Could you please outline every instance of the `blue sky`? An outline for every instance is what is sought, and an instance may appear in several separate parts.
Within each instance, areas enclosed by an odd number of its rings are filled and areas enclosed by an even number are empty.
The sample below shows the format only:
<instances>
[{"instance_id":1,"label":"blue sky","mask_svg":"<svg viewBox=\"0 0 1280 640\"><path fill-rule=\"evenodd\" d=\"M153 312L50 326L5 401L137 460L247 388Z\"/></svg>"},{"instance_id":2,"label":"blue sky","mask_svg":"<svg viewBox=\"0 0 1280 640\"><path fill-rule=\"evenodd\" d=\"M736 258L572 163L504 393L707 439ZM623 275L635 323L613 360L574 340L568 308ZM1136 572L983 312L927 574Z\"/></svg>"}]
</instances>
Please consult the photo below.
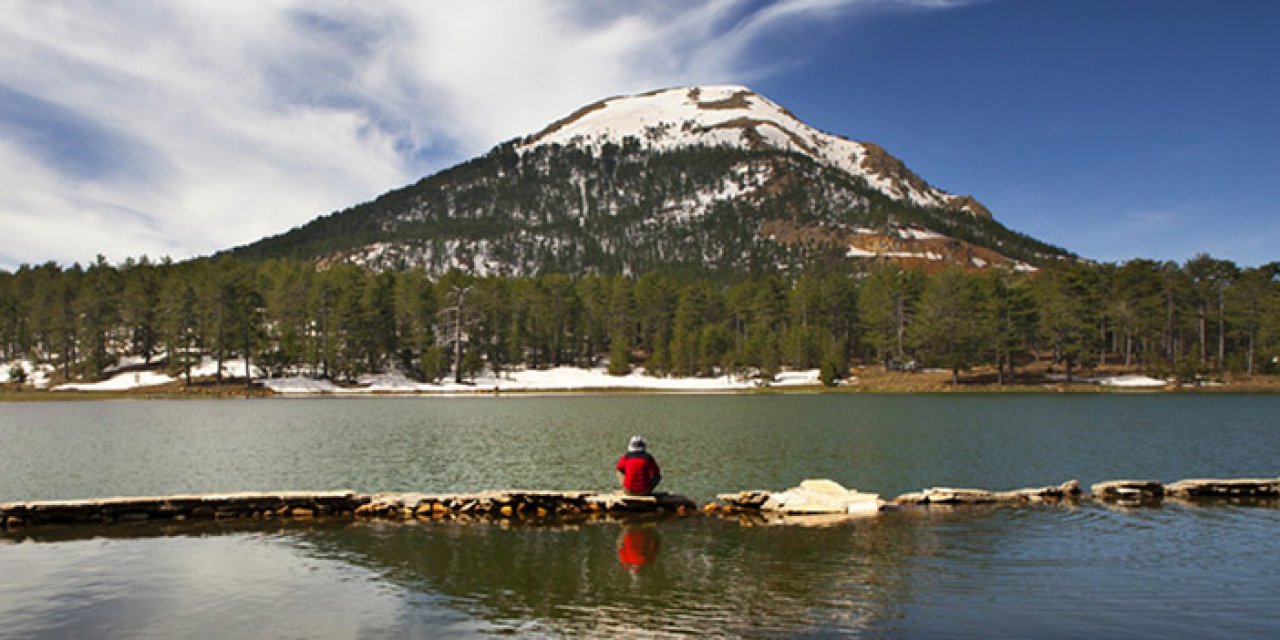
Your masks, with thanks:
<instances>
[{"instance_id":1,"label":"blue sky","mask_svg":"<svg viewBox=\"0 0 1280 640\"><path fill-rule=\"evenodd\" d=\"M936 186L979 197L1007 226L1102 261L1141 257L1184 260L1201 251L1249 265L1280 259L1280 124L1280 39L1273 36L1280 5L1267 1L1045 0L702 0L602 4L522 0L459 3L306 1L202 2L10 3L0 6L0 269L48 260L85 262L102 252L114 261L137 255L188 257L255 240L408 183L540 126L600 97L694 83L746 83L821 129L879 143Z\"/></svg>"}]
</instances>

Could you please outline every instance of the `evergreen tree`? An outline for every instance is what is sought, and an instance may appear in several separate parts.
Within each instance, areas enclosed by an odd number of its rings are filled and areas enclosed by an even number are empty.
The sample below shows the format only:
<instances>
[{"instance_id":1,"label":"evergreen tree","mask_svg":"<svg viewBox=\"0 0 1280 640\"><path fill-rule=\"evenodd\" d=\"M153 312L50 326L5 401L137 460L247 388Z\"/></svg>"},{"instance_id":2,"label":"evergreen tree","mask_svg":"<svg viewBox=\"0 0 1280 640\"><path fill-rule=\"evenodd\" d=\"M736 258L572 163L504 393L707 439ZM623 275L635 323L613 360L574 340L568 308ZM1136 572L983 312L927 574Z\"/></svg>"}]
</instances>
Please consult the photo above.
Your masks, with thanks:
<instances>
[{"instance_id":1,"label":"evergreen tree","mask_svg":"<svg viewBox=\"0 0 1280 640\"><path fill-rule=\"evenodd\" d=\"M1221 373L1224 369L1226 354L1226 293L1239 271L1237 266L1229 261L1215 259L1206 254L1199 254L1185 265L1184 269L1190 278L1196 302L1199 344L1202 366L1207 366L1211 352L1216 354L1214 368ZM1209 342L1209 333L1214 333L1214 344Z\"/></svg>"},{"instance_id":2,"label":"evergreen tree","mask_svg":"<svg viewBox=\"0 0 1280 640\"><path fill-rule=\"evenodd\" d=\"M733 347L733 336L722 323L710 323L703 326L700 333L698 342L699 348L699 361L697 373L701 375L714 375L724 370L726 359Z\"/></svg>"},{"instance_id":3,"label":"evergreen tree","mask_svg":"<svg viewBox=\"0 0 1280 640\"><path fill-rule=\"evenodd\" d=\"M138 261L127 260L122 269L123 291L122 318L129 329L133 355L142 357L149 364L159 341L159 328L158 313L161 291L160 275L157 268L145 257Z\"/></svg>"},{"instance_id":4,"label":"evergreen tree","mask_svg":"<svg viewBox=\"0 0 1280 640\"><path fill-rule=\"evenodd\" d=\"M625 334L620 332L614 334L611 340L611 345L609 357L609 364L607 370L608 374L616 376L623 376L627 375L631 372L629 340Z\"/></svg>"},{"instance_id":5,"label":"evergreen tree","mask_svg":"<svg viewBox=\"0 0 1280 640\"><path fill-rule=\"evenodd\" d=\"M1040 311L1039 334L1053 350L1053 364L1065 364L1068 381L1077 366L1088 366L1093 363L1099 343L1096 318L1101 305L1099 293L1085 268L1070 267L1047 270L1035 279L1034 291Z\"/></svg>"},{"instance_id":6,"label":"evergreen tree","mask_svg":"<svg viewBox=\"0 0 1280 640\"><path fill-rule=\"evenodd\" d=\"M1234 328L1235 339L1244 345L1244 370L1251 377L1257 369L1256 356L1260 334L1266 321L1265 317L1268 299L1276 286L1276 279L1280 274L1280 263L1272 263L1262 267L1243 270L1235 281L1225 297L1226 311L1230 326Z\"/></svg>"},{"instance_id":7,"label":"evergreen tree","mask_svg":"<svg viewBox=\"0 0 1280 640\"><path fill-rule=\"evenodd\" d=\"M398 317L397 324L402 333L400 359L401 367L406 371L416 372L418 379L427 382L434 382L439 376L438 359L435 367L428 376L428 358L430 350L436 349L438 358L443 355L436 345L437 316L439 311L435 287L422 271L408 271L398 279L397 304Z\"/></svg>"},{"instance_id":8,"label":"evergreen tree","mask_svg":"<svg viewBox=\"0 0 1280 640\"><path fill-rule=\"evenodd\" d=\"M450 271L436 285L443 304L438 314L442 324L444 346L448 347L455 383L462 383L467 372L463 362L475 310L471 307L470 295L474 288L474 282L470 277L458 271Z\"/></svg>"},{"instance_id":9,"label":"evergreen tree","mask_svg":"<svg viewBox=\"0 0 1280 640\"><path fill-rule=\"evenodd\" d=\"M598 357L602 355L609 341L609 333L611 324L610 313L612 282L610 278L594 275L588 275L579 280L575 286L575 294L581 305L582 366L593 367Z\"/></svg>"},{"instance_id":10,"label":"evergreen tree","mask_svg":"<svg viewBox=\"0 0 1280 640\"><path fill-rule=\"evenodd\" d=\"M968 369L978 362L981 349L989 340L980 317L981 309L980 291L974 278L958 268L949 268L935 275L927 281L921 296L917 314L909 329L909 341L916 353L927 363L952 370L953 384L959 385L959 372Z\"/></svg>"},{"instance_id":11,"label":"evergreen tree","mask_svg":"<svg viewBox=\"0 0 1280 640\"><path fill-rule=\"evenodd\" d=\"M99 255L94 263L85 273L84 286L80 287L77 305L86 330L82 337L86 343L84 351L83 374L90 379L98 379L107 367L116 363L118 358L116 334L119 328L120 313L121 283L118 271L107 262L105 256Z\"/></svg>"},{"instance_id":12,"label":"evergreen tree","mask_svg":"<svg viewBox=\"0 0 1280 640\"><path fill-rule=\"evenodd\" d=\"M368 370L373 371L382 371L393 360L400 347L396 305L396 273L391 271L383 271L374 276L365 289L361 307L363 318L359 325L362 345Z\"/></svg>"},{"instance_id":13,"label":"evergreen tree","mask_svg":"<svg viewBox=\"0 0 1280 640\"><path fill-rule=\"evenodd\" d=\"M650 272L643 275L636 282L633 289L637 321L639 327L638 344L640 348L656 355L659 342L668 339L672 332L672 324L677 296L669 280L665 277L657 273Z\"/></svg>"},{"instance_id":14,"label":"evergreen tree","mask_svg":"<svg viewBox=\"0 0 1280 640\"><path fill-rule=\"evenodd\" d=\"M199 363L198 328L198 295L194 286L189 279L181 277L171 277L168 282L162 297L162 314L163 337L166 347L170 372L182 374L188 387L192 384L191 367Z\"/></svg>"},{"instance_id":15,"label":"evergreen tree","mask_svg":"<svg viewBox=\"0 0 1280 640\"><path fill-rule=\"evenodd\" d=\"M1034 342L1036 327L1039 320L1035 300L1030 286L1025 277L1003 269L992 269L980 277L978 294L980 301L977 321L981 324L979 331L988 342L990 359L996 364L998 384L1003 385L1007 374L1011 379L1014 375L1014 368L1018 358L1029 351Z\"/></svg>"},{"instance_id":16,"label":"evergreen tree","mask_svg":"<svg viewBox=\"0 0 1280 640\"><path fill-rule=\"evenodd\" d=\"M888 368L895 361L900 363L904 360L907 328L911 321L920 292L920 286L924 279L923 273L916 271L905 271L894 264L879 266L869 273L859 289L857 305L860 327L869 347L877 354L879 360Z\"/></svg>"},{"instance_id":17,"label":"evergreen tree","mask_svg":"<svg viewBox=\"0 0 1280 640\"><path fill-rule=\"evenodd\" d=\"M845 345L840 340L832 340L824 353L819 370L819 380L824 386L833 387L846 377L848 372L847 353Z\"/></svg>"},{"instance_id":18,"label":"evergreen tree","mask_svg":"<svg viewBox=\"0 0 1280 640\"><path fill-rule=\"evenodd\" d=\"M1164 325L1163 314L1162 280L1159 264L1149 260L1132 260L1119 266L1114 274L1110 295L1109 309L1117 333L1121 339L1120 349L1123 354L1124 367L1130 367L1136 362L1145 366L1161 354L1161 332Z\"/></svg>"},{"instance_id":19,"label":"evergreen tree","mask_svg":"<svg viewBox=\"0 0 1280 640\"><path fill-rule=\"evenodd\" d=\"M610 339L610 361L608 372L612 375L625 375L631 372L630 357L636 331L635 311L630 281L621 277L614 277L611 282L608 319Z\"/></svg>"}]
</instances>

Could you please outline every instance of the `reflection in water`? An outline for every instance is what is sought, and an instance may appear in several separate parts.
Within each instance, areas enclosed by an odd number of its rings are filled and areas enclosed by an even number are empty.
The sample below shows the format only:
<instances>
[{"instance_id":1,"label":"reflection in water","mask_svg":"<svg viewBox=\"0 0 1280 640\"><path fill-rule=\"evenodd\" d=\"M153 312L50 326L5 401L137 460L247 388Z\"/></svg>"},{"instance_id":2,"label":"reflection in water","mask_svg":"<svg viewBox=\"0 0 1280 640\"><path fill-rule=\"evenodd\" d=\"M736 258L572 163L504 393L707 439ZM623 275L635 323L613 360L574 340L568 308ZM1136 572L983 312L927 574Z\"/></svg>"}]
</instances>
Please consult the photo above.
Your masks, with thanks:
<instances>
[{"instance_id":1,"label":"reflection in water","mask_svg":"<svg viewBox=\"0 0 1280 640\"><path fill-rule=\"evenodd\" d=\"M1280 626L1274 602L1280 597L1280 511L1272 507L1165 507L1118 511L1087 503L1073 508L909 510L822 526L771 526L702 518L563 526L434 522L197 523L33 530L0 535L0 637L361 636L522 634L582 636L705 633L759 636L831 635L984 637L1002 636L1123 637L1260 637Z\"/></svg>"},{"instance_id":2,"label":"reflection in water","mask_svg":"<svg viewBox=\"0 0 1280 640\"><path fill-rule=\"evenodd\" d=\"M622 525L596 524L565 528L458 525L454 523L370 524L331 535L321 532L306 539L317 554L363 566L408 589L445 595L452 605L500 628L514 629L533 619L539 628L577 635L613 634L629 632L684 633L712 627L729 634L848 633L867 629L892 630L903 602L911 600L906 564L917 553L929 554L937 544L929 530L906 519L851 521L825 528L743 526L736 522L694 518Z\"/></svg>"},{"instance_id":3,"label":"reflection in water","mask_svg":"<svg viewBox=\"0 0 1280 640\"><path fill-rule=\"evenodd\" d=\"M618 559L622 566L633 572L637 572L656 558L660 548L660 539L655 526L623 525L617 548Z\"/></svg>"},{"instance_id":4,"label":"reflection in water","mask_svg":"<svg viewBox=\"0 0 1280 640\"><path fill-rule=\"evenodd\" d=\"M144 524L0 532L0 637L323 637L677 634L974 637L1270 637L1280 625L1280 510L1269 504L1166 503L1162 506L1005 509L907 510L860 520L787 526L699 518L569 527L547 525L365 522ZM643 431L657 441L673 490L703 499L731 489L790 486L805 477L822 477L889 495L933 485L1011 488L1079 477L1084 483L1113 478L1275 474L1280 396L763 396L404 399L44 403L4 406L0 423L0 499L48 499L242 490L246 488L465 491L499 487L608 490L618 439ZM653 532L653 544L628 537Z\"/></svg>"}]
</instances>

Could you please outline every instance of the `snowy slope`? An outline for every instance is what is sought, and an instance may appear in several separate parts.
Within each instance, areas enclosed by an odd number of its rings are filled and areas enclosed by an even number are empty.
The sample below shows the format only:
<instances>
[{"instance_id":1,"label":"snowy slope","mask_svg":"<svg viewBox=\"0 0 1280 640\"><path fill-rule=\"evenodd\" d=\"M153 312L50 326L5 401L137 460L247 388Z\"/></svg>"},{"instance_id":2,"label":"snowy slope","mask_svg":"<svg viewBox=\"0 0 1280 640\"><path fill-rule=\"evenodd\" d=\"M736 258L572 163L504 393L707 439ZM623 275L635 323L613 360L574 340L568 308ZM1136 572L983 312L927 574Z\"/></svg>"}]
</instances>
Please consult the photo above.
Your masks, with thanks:
<instances>
[{"instance_id":1,"label":"snowy slope","mask_svg":"<svg viewBox=\"0 0 1280 640\"><path fill-rule=\"evenodd\" d=\"M895 200L910 202L920 206L949 208L987 218L991 214L970 197L952 195L929 185L878 146L849 140L817 130L796 118L788 110L745 87L730 85L673 88L631 96L610 98L582 108L521 142L521 152L544 145L578 146L598 151L605 143L619 144L631 136L649 149L664 150L697 145L755 148L766 146L805 154L817 161L865 179L869 185Z\"/></svg>"},{"instance_id":2,"label":"snowy slope","mask_svg":"<svg viewBox=\"0 0 1280 640\"><path fill-rule=\"evenodd\" d=\"M852 269L874 260L920 269L1009 267L1026 271L1070 253L1004 227L976 199L935 189L880 146L828 134L802 122L783 107L740 85L674 88L603 100L586 106L532 135L500 144L483 155L362 204L234 251L254 259L288 257L315 260L320 264L353 263L377 269L421 268L437 276L453 268L478 275L525 276L548 272L634 274L666 268L718 271L799 270L844 257Z\"/></svg>"}]
</instances>

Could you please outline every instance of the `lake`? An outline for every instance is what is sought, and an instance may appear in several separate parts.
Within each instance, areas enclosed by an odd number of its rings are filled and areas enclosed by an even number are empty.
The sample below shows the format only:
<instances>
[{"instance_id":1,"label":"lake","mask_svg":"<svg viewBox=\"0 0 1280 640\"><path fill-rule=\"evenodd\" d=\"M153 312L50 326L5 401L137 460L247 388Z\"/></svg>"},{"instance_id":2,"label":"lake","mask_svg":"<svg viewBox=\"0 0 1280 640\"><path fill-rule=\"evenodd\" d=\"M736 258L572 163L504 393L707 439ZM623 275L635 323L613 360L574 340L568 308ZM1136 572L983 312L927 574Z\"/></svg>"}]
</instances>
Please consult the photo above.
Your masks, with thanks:
<instances>
[{"instance_id":1,"label":"lake","mask_svg":"<svg viewBox=\"0 0 1280 640\"><path fill-rule=\"evenodd\" d=\"M374 522L141 524L0 533L0 637L291 637L657 635L945 637L1260 637L1280 629L1280 510L1272 504L1123 508L1084 503L1077 506L910 510L820 527L767 527L703 518L558 527ZM612 396L116 401L0 404L0 501L249 490L464 491L493 488L608 489L614 484L612 465L633 433L645 434L664 471L664 488L705 501L724 491L785 488L819 476L886 497L939 484L999 489L1133 477L1170 481L1190 477L1275 476L1280 470L1280 395L871 395Z\"/></svg>"}]
</instances>

